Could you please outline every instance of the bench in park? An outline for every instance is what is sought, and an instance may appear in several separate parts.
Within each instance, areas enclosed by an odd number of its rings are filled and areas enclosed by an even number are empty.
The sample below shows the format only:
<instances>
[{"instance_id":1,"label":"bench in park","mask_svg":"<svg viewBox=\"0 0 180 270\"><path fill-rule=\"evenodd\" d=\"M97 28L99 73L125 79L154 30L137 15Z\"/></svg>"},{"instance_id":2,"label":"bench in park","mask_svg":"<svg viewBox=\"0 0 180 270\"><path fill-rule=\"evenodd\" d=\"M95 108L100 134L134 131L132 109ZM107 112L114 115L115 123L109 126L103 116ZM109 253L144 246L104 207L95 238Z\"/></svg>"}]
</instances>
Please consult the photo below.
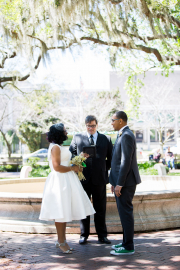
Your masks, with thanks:
<instances>
[{"instance_id":1,"label":"bench in park","mask_svg":"<svg viewBox=\"0 0 180 270\"><path fill-rule=\"evenodd\" d=\"M22 157L0 157L0 165L22 165L23 163Z\"/></svg>"}]
</instances>

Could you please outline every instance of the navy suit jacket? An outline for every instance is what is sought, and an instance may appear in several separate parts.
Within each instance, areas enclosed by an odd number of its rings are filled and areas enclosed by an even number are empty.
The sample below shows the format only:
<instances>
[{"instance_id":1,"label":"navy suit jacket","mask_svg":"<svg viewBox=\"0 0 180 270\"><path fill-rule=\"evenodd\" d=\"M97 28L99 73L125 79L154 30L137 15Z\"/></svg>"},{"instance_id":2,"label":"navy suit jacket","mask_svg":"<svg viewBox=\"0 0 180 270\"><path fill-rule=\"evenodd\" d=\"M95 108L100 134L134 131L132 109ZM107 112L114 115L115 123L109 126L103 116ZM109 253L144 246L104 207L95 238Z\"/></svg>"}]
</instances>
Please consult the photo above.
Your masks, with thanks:
<instances>
[{"instance_id":1,"label":"navy suit jacket","mask_svg":"<svg viewBox=\"0 0 180 270\"><path fill-rule=\"evenodd\" d=\"M86 179L87 180L81 181L82 185L87 184L91 178L94 185L104 185L108 183L108 171L110 168L111 164L111 160L112 150L113 146L110 137L105 135L98 132L98 135L96 143L96 158L88 158L86 162L87 167L83 169L83 173ZM78 134L74 135L74 136L69 149L73 156L78 155L82 152L83 152L83 146L90 146L90 143L86 132Z\"/></svg>"},{"instance_id":2,"label":"navy suit jacket","mask_svg":"<svg viewBox=\"0 0 180 270\"><path fill-rule=\"evenodd\" d=\"M112 154L111 167L109 182L114 186L118 185L121 186L133 186L137 184L141 183L141 181L138 168L136 154L136 142L135 137L133 133L129 128L130 127L125 127L122 132L122 135L118 137L115 143Z\"/></svg>"}]
</instances>

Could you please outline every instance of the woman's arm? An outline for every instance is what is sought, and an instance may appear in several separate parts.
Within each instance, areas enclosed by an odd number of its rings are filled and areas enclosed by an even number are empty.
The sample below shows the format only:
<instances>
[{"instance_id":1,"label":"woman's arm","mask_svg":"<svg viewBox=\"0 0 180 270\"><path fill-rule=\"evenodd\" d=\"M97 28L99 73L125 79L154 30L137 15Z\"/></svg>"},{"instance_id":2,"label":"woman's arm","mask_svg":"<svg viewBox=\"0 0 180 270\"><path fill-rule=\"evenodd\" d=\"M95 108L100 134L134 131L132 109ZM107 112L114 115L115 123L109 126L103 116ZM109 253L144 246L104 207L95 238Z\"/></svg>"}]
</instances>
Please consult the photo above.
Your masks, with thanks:
<instances>
[{"instance_id":1,"label":"woman's arm","mask_svg":"<svg viewBox=\"0 0 180 270\"><path fill-rule=\"evenodd\" d=\"M51 152L52 160L53 167L55 171L62 173L66 173L70 171L72 171L76 172L81 171L81 170L82 169L77 166L64 166L59 164L61 164L61 160L60 156L61 152L60 148L56 145L52 148Z\"/></svg>"}]
</instances>

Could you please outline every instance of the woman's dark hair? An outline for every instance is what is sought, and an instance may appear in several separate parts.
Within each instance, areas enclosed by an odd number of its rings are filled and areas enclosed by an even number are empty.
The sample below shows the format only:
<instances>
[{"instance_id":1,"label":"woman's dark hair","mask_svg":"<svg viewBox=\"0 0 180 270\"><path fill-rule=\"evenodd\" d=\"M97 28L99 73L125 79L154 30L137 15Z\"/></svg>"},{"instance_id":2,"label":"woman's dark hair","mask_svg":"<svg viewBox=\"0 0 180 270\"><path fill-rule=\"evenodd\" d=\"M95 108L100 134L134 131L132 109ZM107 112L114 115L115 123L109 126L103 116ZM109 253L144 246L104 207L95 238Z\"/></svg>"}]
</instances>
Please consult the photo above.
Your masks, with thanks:
<instances>
[{"instance_id":1,"label":"woman's dark hair","mask_svg":"<svg viewBox=\"0 0 180 270\"><path fill-rule=\"evenodd\" d=\"M119 111L115 112L116 117L119 119L121 119L125 122L129 121L128 120L127 114L123 111Z\"/></svg>"},{"instance_id":2,"label":"woman's dark hair","mask_svg":"<svg viewBox=\"0 0 180 270\"><path fill-rule=\"evenodd\" d=\"M59 124L52 125L49 130L49 132L47 132L47 139L50 143L54 143L60 145L68 138L65 134L64 128L64 124L62 123L57 123Z\"/></svg>"}]
</instances>

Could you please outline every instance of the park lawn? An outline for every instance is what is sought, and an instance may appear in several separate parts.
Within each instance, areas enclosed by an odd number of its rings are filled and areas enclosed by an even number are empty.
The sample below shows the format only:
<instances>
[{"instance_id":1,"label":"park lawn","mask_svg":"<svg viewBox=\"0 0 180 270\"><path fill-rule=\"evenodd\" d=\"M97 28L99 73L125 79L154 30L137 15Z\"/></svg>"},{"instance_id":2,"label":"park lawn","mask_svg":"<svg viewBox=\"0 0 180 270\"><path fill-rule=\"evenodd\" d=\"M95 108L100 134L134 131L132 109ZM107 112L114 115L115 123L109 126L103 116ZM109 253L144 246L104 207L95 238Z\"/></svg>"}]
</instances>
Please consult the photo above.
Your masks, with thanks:
<instances>
[{"instance_id":1,"label":"park lawn","mask_svg":"<svg viewBox=\"0 0 180 270\"><path fill-rule=\"evenodd\" d=\"M13 179L13 177L0 177L0 179Z\"/></svg>"},{"instance_id":2,"label":"park lawn","mask_svg":"<svg viewBox=\"0 0 180 270\"><path fill-rule=\"evenodd\" d=\"M180 176L180 172L170 172L166 175L171 176Z\"/></svg>"}]
</instances>

